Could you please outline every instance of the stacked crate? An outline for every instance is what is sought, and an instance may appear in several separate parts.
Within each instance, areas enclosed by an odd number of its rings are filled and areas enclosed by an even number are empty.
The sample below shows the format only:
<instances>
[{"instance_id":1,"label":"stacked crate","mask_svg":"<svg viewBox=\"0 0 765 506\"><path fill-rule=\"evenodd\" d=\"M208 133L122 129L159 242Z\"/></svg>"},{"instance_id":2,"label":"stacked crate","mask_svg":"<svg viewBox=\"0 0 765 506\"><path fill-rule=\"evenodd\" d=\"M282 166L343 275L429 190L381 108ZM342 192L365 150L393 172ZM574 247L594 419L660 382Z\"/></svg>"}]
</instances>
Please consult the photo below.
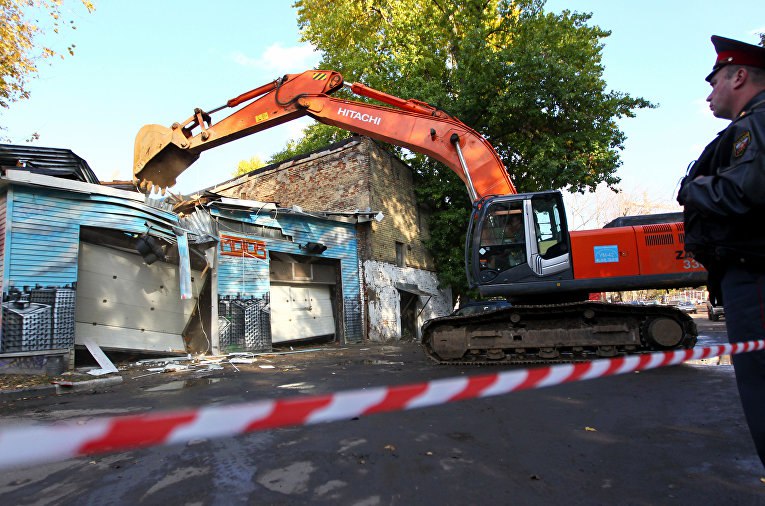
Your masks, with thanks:
<instances>
[{"instance_id":1,"label":"stacked crate","mask_svg":"<svg viewBox=\"0 0 765 506\"><path fill-rule=\"evenodd\" d=\"M270 314L266 309L268 305L268 298L260 299L241 300L233 301L231 305L232 339L239 343L244 351L271 351Z\"/></svg>"},{"instance_id":2,"label":"stacked crate","mask_svg":"<svg viewBox=\"0 0 765 506\"><path fill-rule=\"evenodd\" d=\"M51 307L48 305L23 301L12 301L3 303L2 339L0 343L0 352L7 353L27 351L38 351L51 349Z\"/></svg>"},{"instance_id":3,"label":"stacked crate","mask_svg":"<svg viewBox=\"0 0 765 506\"><path fill-rule=\"evenodd\" d=\"M346 342L362 342L363 338L363 323L361 302L357 296L353 298L344 298L344 312L345 338Z\"/></svg>"},{"instance_id":4,"label":"stacked crate","mask_svg":"<svg viewBox=\"0 0 765 506\"><path fill-rule=\"evenodd\" d=\"M70 288L66 288L48 287L49 288L36 288L31 290L30 295L30 301L33 303L43 304L51 306L51 332L52 340L51 345L52 349L60 349L74 347L75 333L75 313L76 291Z\"/></svg>"},{"instance_id":5,"label":"stacked crate","mask_svg":"<svg viewBox=\"0 0 765 506\"><path fill-rule=\"evenodd\" d=\"M231 305L231 301L227 296L224 298L219 298L218 307L218 312L221 317L229 318L231 313L230 307Z\"/></svg>"},{"instance_id":6,"label":"stacked crate","mask_svg":"<svg viewBox=\"0 0 765 506\"><path fill-rule=\"evenodd\" d=\"M219 316L218 321L219 344L221 351L226 352L231 351L232 346L231 327L231 322L227 318Z\"/></svg>"}]
</instances>

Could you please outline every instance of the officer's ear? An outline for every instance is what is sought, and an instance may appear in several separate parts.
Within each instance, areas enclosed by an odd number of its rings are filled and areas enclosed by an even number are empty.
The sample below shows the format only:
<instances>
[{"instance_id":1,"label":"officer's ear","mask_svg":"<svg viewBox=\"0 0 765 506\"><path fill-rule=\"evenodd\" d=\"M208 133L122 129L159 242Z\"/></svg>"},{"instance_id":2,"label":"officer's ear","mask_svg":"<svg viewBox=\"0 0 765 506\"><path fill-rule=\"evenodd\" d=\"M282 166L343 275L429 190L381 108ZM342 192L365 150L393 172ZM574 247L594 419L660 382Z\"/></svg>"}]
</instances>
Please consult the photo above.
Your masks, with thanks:
<instances>
[{"instance_id":1,"label":"officer's ear","mask_svg":"<svg viewBox=\"0 0 765 506\"><path fill-rule=\"evenodd\" d=\"M731 84L734 89L737 89L741 87L746 83L749 76L748 70L745 67L739 66L731 77Z\"/></svg>"}]
</instances>

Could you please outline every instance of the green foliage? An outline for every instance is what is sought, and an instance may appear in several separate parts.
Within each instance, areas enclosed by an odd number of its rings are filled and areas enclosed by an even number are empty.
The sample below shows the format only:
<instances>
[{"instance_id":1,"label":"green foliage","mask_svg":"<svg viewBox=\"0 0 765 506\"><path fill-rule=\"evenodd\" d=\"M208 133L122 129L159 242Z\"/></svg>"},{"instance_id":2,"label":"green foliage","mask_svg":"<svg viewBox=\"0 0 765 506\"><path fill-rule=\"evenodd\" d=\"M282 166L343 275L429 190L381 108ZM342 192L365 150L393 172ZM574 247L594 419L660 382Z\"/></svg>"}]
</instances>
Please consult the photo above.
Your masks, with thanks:
<instances>
[{"instance_id":1,"label":"green foliage","mask_svg":"<svg viewBox=\"0 0 765 506\"><path fill-rule=\"evenodd\" d=\"M38 46L35 41L36 37L45 33L49 30L58 34L62 26L68 26L72 29L77 29L72 21L63 21L61 14L62 0L0 0L0 106L8 108L10 103L29 97L27 83L28 79L38 73L38 62L56 56L63 58L63 53L49 47ZM85 0L81 2L90 13L95 9L93 3ZM75 46L72 44L66 48L66 52L73 56ZM44 16L41 21L34 16Z\"/></svg>"},{"instance_id":2,"label":"green foliage","mask_svg":"<svg viewBox=\"0 0 765 506\"><path fill-rule=\"evenodd\" d=\"M243 160L239 162L236 170L234 171L233 176L240 176L256 170L263 167L265 164L259 156L254 156L247 160Z\"/></svg>"},{"instance_id":3,"label":"green foliage","mask_svg":"<svg viewBox=\"0 0 765 506\"><path fill-rule=\"evenodd\" d=\"M441 108L476 129L490 141L499 154L519 192L558 188L582 192L595 189L601 182L613 187L620 181L616 174L625 137L615 120L634 116L634 110L653 106L648 101L606 89L601 61L602 41L611 33L588 23L590 15L565 11L558 15L544 12L544 0L466 0L455 2L440 0L336 0L330 9L320 0L299 0L295 3L303 38L324 52L321 67L341 71L347 81L358 81L399 97L420 99ZM407 159L414 170L418 200L433 210L430 247L435 256L440 277L458 293L466 289L463 261L464 234L454 234L454 230L466 231L470 205L463 183L446 168L419 155ZM299 152L305 141L293 141L289 147L292 153ZM311 126L306 134L319 138Z\"/></svg>"},{"instance_id":4,"label":"green foliage","mask_svg":"<svg viewBox=\"0 0 765 506\"><path fill-rule=\"evenodd\" d=\"M276 153L268 160L269 164L282 162L290 159L302 154L306 154L321 149L334 142L336 142L351 136L351 132L327 125L317 123L312 125L305 129L303 137L298 140L290 140L287 145L283 150Z\"/></svg>"}]
</instances>

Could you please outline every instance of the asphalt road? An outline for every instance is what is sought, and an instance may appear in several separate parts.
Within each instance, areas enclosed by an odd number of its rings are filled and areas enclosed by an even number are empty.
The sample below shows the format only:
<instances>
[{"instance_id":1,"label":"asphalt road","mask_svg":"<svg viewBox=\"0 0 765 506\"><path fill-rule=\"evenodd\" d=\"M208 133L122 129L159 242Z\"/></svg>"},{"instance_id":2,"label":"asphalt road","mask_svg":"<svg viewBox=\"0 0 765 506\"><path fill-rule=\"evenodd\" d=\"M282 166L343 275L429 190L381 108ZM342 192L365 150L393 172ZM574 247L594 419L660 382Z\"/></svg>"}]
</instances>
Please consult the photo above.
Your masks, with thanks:
<instances>
[{"instance_id":1,"label":"asphalt road","mask_svg":"<svg viewBox=\"0 0 765 506\"><path fill-rule=\"evenodd\" d=\"M389 413L321 425L273 430L234 438L195 441L185 445L159 447L0 471L0 504L130 505L297 504L403 505L430 503L448 505L494 504L641 505L658 504L765 505L765 472L757 459L740 410L731 366L717 360L623 375L404 412ZM123 382L94 392L20 398L0 395L0 424L63 420L289 396L326 393L353 388L423 382L435 378L488 373L494 369L434 365L415 344L404 344L366 345L265 358L253 365L216 371L173 373L145 376L145 366L122 371ZM724 322L713 323L698 315L702 345L725 342Z\"/></svg>"}]
</instances>

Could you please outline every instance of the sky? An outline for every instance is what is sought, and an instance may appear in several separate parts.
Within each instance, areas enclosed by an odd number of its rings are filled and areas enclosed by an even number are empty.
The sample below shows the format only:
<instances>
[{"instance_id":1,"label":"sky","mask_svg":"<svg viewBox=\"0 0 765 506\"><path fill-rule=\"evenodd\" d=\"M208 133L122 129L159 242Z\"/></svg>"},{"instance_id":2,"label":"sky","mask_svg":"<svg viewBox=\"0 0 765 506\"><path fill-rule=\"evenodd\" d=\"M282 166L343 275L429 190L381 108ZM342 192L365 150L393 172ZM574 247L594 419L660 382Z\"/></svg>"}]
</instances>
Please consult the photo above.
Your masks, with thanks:
<instances>
[{"instance_id":1,"label":"sky","mask_svg":"<svg viewBox=\"0 0 765 506\"><path fill-rule=\"evenodd\" d=\"M167 126L190 117L195 107L208 110L287 73L296 73L316 67L321 55L300 40L293 1L251 2L220 0L215 2L138 0L114 2L96 0L96 10L88 15L76 0L67 0L63 11L76 21L77 30L63 32L56 46L62 49L70 42L76 43L75 56L41 65L39 77L30 82L31 99L13 103L9 109L0 111L0 123L7 129L0 134L21 145L35 131L41 136L35 145L70 149L86 160L102 181L132 179L133 139L142 125L153 123ZM656 109L638 111L636 118L624 118L619 124L627 137L618 174L623 192L672 206L680 178L702 149L728 122L713 117L705 100L711 88L704 80L716 58L709 36L716 34L756 44L756 33L765 31L765 1L741 0L733 4L709 1L548 0L546 10L559 13L562 9L593 13L589 23L612 32L603 42L604 77L608 89L647 99L657 105ZM310 120L297 120L205 152L180 178L173 192L187 194L231 178L238 162L256 156L265 161L308 125ZM226 115L224 110L213 118L220 120ZM396 89L381 90L396 95Z\"/></svg>"}]
</instances>

